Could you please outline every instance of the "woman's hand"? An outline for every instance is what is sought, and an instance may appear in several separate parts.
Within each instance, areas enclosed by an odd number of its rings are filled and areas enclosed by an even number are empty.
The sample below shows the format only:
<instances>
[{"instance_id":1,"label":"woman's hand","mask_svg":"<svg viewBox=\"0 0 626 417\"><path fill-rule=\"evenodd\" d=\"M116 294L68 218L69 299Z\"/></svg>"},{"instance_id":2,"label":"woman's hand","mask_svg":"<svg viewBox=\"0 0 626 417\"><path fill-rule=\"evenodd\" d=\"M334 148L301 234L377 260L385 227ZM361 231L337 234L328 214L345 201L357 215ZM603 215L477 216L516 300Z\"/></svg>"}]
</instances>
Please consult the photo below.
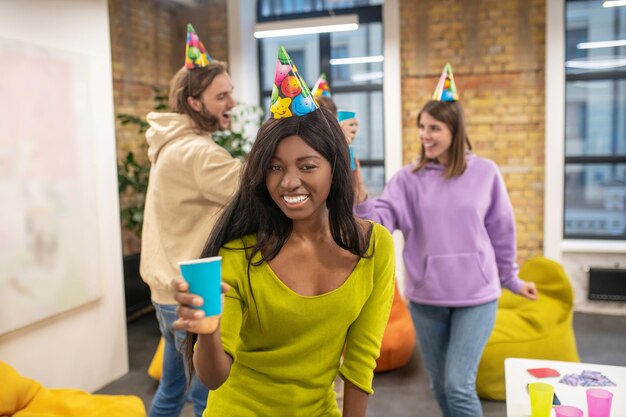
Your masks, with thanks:
<instances>
[{"instance_id":1,"label":"woman's hand","mask_svg":"<svg viewBox=\"0 0 626 417\"><path fill-rule=\"evenodd\" d=\"M534 282L531 282L523 281L522 287L520 288L519 295L531 300L536 301L538 297L538 292L536 286Z\"/></svg>"},{"instance_id":2,"label":"woman's hand","mask_svg":"<svg viewBox=\"0 0 626 417\"><path fill-rule=\"evenodd\" d=\"M200 296L189 292L189 285L185 281L178 279L173 279L172 284L175 291L174 298L180 304L177 311L179 317L173 324L174 328L197 334L212 334L218 329L221 315L206 317L204 311L193 307L199 307L203 305L204 301ZM231 288L226 284L222 282L222 295Z\"/></svg>"},{"instance_id":3,"label":"woman's hand","mask_svg":"<svg viewBox=\"0 0 626 417\"><path fill-rule=\"evenodd\" d=\"M341 121L339 123L348 144L352 144L353 140L354 140L358 131L358 121L354 118L350 118Z\"/></svg>"}]
</instances>

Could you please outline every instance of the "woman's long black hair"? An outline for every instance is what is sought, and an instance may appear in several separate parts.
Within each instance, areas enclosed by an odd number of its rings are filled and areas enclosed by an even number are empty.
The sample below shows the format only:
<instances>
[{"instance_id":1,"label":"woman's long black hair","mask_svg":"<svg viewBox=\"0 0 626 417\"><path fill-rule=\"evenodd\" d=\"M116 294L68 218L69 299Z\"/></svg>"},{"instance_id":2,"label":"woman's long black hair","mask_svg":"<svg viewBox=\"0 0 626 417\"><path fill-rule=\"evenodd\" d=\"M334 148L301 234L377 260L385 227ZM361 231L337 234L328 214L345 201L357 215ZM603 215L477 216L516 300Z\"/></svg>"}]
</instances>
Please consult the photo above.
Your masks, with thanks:
<instances>
[{"instance_id":1,"label":"woman's long black hair","mask_svg":"<svg viewBox=\"0 0 626 417\"><path fill-rule=\"evenodd\" d=\"M368 257L369 231L362 228L354 217L352 209L354 200L353 175L350 167L348 146L343 133L336 119L328 109L320 108L304 116L278 119L270 119L263 123L248 157L241 175L239 188L231 201L224 209L210 235L200 257L216 256L221 248L230 241L252 234L256 235L257 241L253 247L247 248L248 258L248 278L250 282L250 268L271 260L276 257L291 234L292 222L273 201L266 187L266 175L278 144L282 139L296 134L308 145L329 161L332 167L332 183L326 202L329 212L329 226L334 241L342 248L359 257ZM198 335L187 333L185 355L189 370L192 370L193 347ZM262 253L259 262L253 264L252 259L257 253Z\"/></svg>"}]
</instances>

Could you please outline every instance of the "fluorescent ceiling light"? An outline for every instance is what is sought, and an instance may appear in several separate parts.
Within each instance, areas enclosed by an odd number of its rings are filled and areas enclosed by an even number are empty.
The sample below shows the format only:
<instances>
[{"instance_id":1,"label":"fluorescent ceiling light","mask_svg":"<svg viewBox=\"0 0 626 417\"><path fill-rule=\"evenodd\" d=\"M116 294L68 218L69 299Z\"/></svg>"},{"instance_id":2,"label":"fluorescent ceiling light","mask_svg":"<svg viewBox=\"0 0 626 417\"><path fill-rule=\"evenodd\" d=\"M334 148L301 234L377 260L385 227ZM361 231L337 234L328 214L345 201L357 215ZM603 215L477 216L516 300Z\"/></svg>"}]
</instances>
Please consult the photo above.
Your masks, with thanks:
<instances>
[{"instance_id":1,"label":"fluorescent ceiling light","mask_svg":"<svg viewBox=\"0 0 626 417\"><path fill-rule=\"evenodd\" d=\"M335 15L324 17L303 19L283 20L271 22L262 22L255 25L254 38L261 38L298 35L320 33L335 32L357 30L359 23L358 15L354 14L348 15Z\"/></svg>"},{"instance_id":2,"label":"fluorescent ceiling light","mask_svg":"<svg viewBox=\"0 0 626 417\"><path fill-rule=\"evenodd\" d=\"M615 7L626 6L626 0L608 0L603 2L603 7L606 8Z\"/></svg>"},{"instance_id":3,"label":"fluorescent ceiling light","mask_svg":"<svg viewBox=\"0 0 626 417\"><path fill-rule=\"evenodd\" d=\"M382 62L384 59L384 57L379 55L380 56L368 56L360 57L344 58L330 59L330 65L343 65L358 64L369 63Z\"/></svg>"},{"instance_id":4,"label":"fluorescent ceiling light","mask_svg":"<svg viewBox=\"0 0 626 417\"><path fill-rule=\"evenodd\" d=\"M618 59L601 60L587 61L566 61L566 67L570 68L583 69L605 69L616 68L626 66L626 59L622 58Z\"/></svg>"},{"instance_id":5,"label":"fluorescent ceiling light","mask_svg":"<svg viewBox=\"0 0 626 417\"><path fill-rule=\"evenodd\" d=\"M587 49L604 48L613 47L626 46L626 40L614 40L612 41L608 41L588 42L584 42L577 44L577 49Z\"/></svg>"},{"instance_id":6,"label":"fluorescent ceiling light","mask_svg":"<svg viewBox=\"0 0 626 417\"><path fill-rule=\"evenodd\" d=\"M611 88L612 84L609 82L595 82L581 81L577 81L570 84L570 85L575 87L589 89L604 89Z\"/></svg>"}]
</instances>

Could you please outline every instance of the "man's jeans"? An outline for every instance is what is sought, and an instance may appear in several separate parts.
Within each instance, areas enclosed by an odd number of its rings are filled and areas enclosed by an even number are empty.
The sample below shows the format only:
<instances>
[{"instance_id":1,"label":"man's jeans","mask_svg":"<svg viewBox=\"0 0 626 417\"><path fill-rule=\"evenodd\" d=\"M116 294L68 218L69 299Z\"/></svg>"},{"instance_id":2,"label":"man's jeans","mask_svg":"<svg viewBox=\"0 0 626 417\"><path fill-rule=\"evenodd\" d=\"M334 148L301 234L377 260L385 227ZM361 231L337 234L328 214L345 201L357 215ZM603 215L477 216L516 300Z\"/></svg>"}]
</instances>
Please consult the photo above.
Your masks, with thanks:
<instances>
[{"instance_id":1,"label":"man's jeans","mask_svg":"<svg viewBox=\"0 0 626 417\"><path fill-rule=\"evenodd\" d=\"M161 333L164 339L163 366L161 379L150 408L149 417L179 417L188 396L193 403L196 417L201 417L206 407L208 390L195 375L187 393L187 385L186 370L181 349L185 336L185 331L173 330L172 325L177 318L176 309L177 305L170 305L158 304L153 302Z\"/></svg>"}]
</instances>

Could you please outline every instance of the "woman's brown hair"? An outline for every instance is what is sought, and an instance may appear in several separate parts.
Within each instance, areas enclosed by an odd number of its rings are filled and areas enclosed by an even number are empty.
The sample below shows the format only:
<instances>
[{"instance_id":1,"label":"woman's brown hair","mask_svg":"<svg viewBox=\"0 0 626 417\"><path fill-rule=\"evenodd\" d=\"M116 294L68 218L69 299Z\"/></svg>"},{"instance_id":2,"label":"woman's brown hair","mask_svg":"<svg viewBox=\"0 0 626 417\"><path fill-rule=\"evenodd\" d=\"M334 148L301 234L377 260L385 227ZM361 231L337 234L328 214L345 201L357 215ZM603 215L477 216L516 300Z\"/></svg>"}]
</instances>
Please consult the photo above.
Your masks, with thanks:
<instances>
[{"instance_id":1,"label":"woman's brown hair","mask_svg":"<svg viewBox=\"0 0 626 417\"><path fill-rule=\"evenodd\" d=\"M333 100L329 97L325 96L319 96L314 98L317 102L319 106L324 107L328 109L332 112L335 117L337 117L338 111L337 107Z\"/></svg>"},{"instance_id":2,"label":"woman's brown hair","mask_svg":"<svg viewBox=\"0 0 626 417\"><path fill-rule=\"evenodd\" d=\"M208 132L213 132L219 129L219 123L218 119L203 108L202 111L197 111L192 108L188 102L187 98L191 97L197 100L201 100L201 95L217 76L226 72L226 67L223 63L213 60L208 66L189 70L184 66L176 73L171 82L169 96L169 104L172 111L176 113L186 114L192 119L195 128L201 131Z\"/></svg>"},{"instance_id":3,"label":"woman's brown hair","mask_svg":"<svg viewBox=\"0 0 626 417\"><path fill-rule=\"evenodd\" d=\"M419 126L422 114L426 113L438 121L444 123L448 127L452 134L452 141L449 150L449 162L445 170L444 177L451 178L462 174L466 168L466 151L473 149L467 135L463 111L459 103L455 102L437 101L431 100L426 103L419 113L417 119L417 125ZM416 172L423 168L428 163L433 161L425 157L425 150L422 145L420 153L420 157L413 171Z\"/></svg>"}]
</instances>

